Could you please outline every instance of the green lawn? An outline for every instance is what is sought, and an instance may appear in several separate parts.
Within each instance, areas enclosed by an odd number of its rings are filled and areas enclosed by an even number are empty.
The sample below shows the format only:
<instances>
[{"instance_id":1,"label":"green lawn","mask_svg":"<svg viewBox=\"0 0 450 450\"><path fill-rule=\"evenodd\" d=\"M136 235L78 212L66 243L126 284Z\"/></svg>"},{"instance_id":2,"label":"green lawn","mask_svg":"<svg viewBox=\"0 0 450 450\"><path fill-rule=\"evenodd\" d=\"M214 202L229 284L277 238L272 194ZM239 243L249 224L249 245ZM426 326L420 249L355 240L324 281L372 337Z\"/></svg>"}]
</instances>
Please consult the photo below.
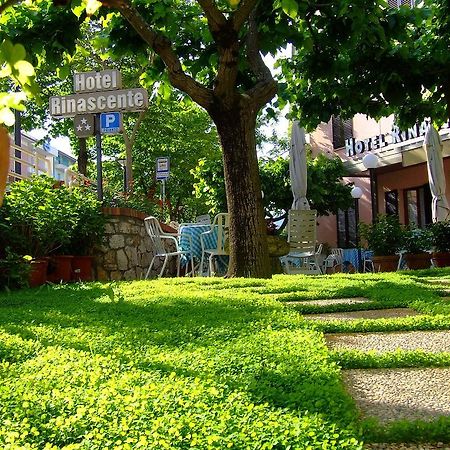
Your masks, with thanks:
<instances>
[{"instance_id":1,"label":"green lawn","mask_svg":"<svg viewBox=\"0 0 450 450\"><path fill-rule=\"evenodd\" d=\"M371 356L348 352L331 352L326 348L323 332L348 330L450 329L450 303L439 296L440 288L428 283L430 279L450 278L450 270L384 275L337 275L324 277L276 276L273 280L171 279L141 282L55 286L0 295L0 448L5 449L170 449L175 448L216 449L362 449L362 431L352 399L345 392L341 383L340 366L353 367L424 365L449 365L449 354L432 361L422 354L411 364L412 355L376 361ZM286 301L347 297L364 296L371 299L370 308L409 306L425 313L425 317L341 323L308 323L299 312L330 311L337 309L282 305ZM440 425L432 423L424 427L431 437L445 438L445 433L437 431ZM366 305L357 304L346 309L366 309ZM411 438L420 438L421 430Z\"/></svg>"}]
</instances>

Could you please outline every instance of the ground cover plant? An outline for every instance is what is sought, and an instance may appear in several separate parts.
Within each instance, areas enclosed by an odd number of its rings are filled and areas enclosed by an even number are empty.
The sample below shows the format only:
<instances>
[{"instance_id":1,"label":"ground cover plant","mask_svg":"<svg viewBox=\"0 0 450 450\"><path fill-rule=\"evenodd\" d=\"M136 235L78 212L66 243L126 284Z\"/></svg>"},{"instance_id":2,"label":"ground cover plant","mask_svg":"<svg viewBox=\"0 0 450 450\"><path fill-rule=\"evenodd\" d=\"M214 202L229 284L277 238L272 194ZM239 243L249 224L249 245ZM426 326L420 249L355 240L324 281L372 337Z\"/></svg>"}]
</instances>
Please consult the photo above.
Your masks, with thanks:
<instances>
[{"instance_id":1,"label":"ground cover plant","mask_svg":"<svg viewBox=\"0 0 450 450\"><path fill-rule=\"evenodd\" d=\"M0 295L0 448L11 449L130 449L138 448L361 449L363 439L376 441L389 432L375 424L361 428L354 404L342 385L340 367L404 365L408 355L393 356L377 363L375 355L332 352L326 347L323 333L331 323L313 323L285 301L364 296L381 307L390 303L422 309L425 314L412 319L428 318L429 329L450 329L448 304L429 280L449 276L450 270L390 274L338 275L317 277L277 276L270 280L242 279L165 279L155 281L51 286ZM444 438L442 421L415 427L406 439ZM414 364L448 366L448 355L431 356L415 354L409 356ZM393 328L403 329L401 322Z\"/></svg>"}]
</instances>

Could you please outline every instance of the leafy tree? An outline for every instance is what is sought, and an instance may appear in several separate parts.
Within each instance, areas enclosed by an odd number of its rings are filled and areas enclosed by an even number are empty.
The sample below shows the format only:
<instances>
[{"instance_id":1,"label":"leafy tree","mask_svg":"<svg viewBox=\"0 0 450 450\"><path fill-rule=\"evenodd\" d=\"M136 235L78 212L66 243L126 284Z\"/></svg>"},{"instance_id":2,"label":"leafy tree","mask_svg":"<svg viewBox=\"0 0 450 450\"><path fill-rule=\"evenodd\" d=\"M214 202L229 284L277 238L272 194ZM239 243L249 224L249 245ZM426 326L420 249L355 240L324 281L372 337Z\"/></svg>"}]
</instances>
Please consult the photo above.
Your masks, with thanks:
<instances>
[{"instance_id":1,"label":"leafy tree","mask_svg":"<svg viewBox=\"0 0 450 450\"><path fill-rule=\"evenodd\" d=\"M289 41L299 48L312 46L311 33L321 34L324 17L339 25L349 25L342 29L350 34L363 35L369 26L373 27L376 18L372 12L377 1L351 2L345 0L318 3L307 0L244 0L240 1L210 0L185 1L173 0L146 2L138 0L104 0L99 12L113 49L119 55L148 55L150 51L156 54L153 66L147 71L142 81L151 86L158 79L158 89L164 93L170 85L186 94L207 111L216 125L222 147L227 201L230 214L230 260L228 276L246 276L269 277L270 271L255 143L255 129L257 116L262 107L272 100L279 87L261 58L262 53L275 53ZM29 5L17 6L9 19L24 17L39 24L42 13L53 14L54 9L44 0ZM52 31L67 29L68 25L60 21L52 26ZM33 24L27 23L22 34L33 33ZM73 9L82 19L82 7L77 6ZM15 34L21 34L20 27L15 26ZM111 15L111 10L120 13Z\"/></svg>"},{"instance_id":2,"label":"leafy tree","mask_svg":"<svg viewBox=\"0 0 450 450\"><path fill-rule=\"evenodd\" d=\"M352 186L343 184L343 178L345 171L342 161L338 157L330 158L320 153L315 159L308 156L307 162L308 168L308 184L307 195L311 208L317 210L319 215L336 214L339 209L346 209L352 205L353 201L350 192ZM282 221L280 231L285 227L287 220L287 213L293 202L289 170L289 160L282 157L261 159L259 164L262 187L264 194L263 201L266 215L276 221ZM201 162L194 172L196 179L195 190L198 197L203 199L213 213L226 210L226 203L223 173L218 160L214 161L209 159Z\"/></svg>"},{"instance_id":3,"label":"leafy tree","mask_svg":"<svg viewBox=\"0 0 450 450\"><path fill-rule=\"evenodd\" d=\"M374 24L366 29L364 35L347 36L343 28L350 26L362 26L345 19L339 24L324 15L321 34L311 32L311 47L299 47L294 58L280 62L284 73L290 80L283 94L286 101L296 95L295 109L301 116L302 124L313 128L321 121L328 121L332 114L350 117L357 113L364 113L377 119L395 112L399 124L404 127L420 122L426 117L432 117L439 125L450 118L450 54L448 44L450 37L450 3L446 0L425 0L412 9L409 5L391 9L386 2L379 2L372 15Z\"/></svg>"}]
</instances>

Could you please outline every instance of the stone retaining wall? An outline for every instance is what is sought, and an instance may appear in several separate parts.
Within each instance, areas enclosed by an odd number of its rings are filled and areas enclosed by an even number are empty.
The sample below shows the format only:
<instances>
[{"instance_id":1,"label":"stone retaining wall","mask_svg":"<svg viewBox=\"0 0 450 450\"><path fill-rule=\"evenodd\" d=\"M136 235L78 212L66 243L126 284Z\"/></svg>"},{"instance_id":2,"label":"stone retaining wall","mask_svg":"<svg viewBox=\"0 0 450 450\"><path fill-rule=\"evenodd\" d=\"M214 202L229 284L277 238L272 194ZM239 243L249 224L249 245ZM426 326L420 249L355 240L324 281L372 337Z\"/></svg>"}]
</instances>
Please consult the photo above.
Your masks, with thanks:
<instances>
[{"instance_id":1,"label":"stone retaining wall","mask_svg":"<svg viewBox=\"0 0 450 450\"><path fill-rule=\"evenodd\" d=\"M144 222L145 214L129 208L102 208L106 218L105 233L102 244L96 253L94 268L97 280L132 280L144 278L146 272L153 256L153 251L150 239L145 231ZM162 261L157 258L156 265L152 271L152 277L158 273L161 267ZM175 232L177 231L162 223L163 231Z\"/></svg>"}]
</instances>

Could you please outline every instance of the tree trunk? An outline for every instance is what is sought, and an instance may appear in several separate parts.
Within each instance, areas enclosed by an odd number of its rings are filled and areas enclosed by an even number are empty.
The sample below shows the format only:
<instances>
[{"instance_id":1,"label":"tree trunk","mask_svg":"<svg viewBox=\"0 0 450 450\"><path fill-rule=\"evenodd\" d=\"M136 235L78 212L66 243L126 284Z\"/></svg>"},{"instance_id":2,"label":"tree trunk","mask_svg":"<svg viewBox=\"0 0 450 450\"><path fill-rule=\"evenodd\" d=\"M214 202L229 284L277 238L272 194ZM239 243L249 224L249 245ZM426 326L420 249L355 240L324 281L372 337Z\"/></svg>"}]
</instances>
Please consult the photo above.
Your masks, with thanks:
<instances>
[{"instance_id":1,"label":"tree trunk","mask_svg":"<svg viewBox=\"0 0 450 450\"><path fill-rule=\"evenodd\" d=\"M256 115L248 105L240 105L232 111L221 109L211 113L216 124L222 145L227 202L230 215L229 246L230 258L227 277L242 277L271 278L271 273L262 201L261 188L257 158L255 140Z\"/></svg>"},{"instance_id":2,"label":"tree trunk","mask_svg":"<svg viewBox=\"0 0 450 450\"><path fill-rule=\"evenodd\" d=\"M86 138L79 138L79 151L77 163L79 173L85 176L87 176L87 165L88 159L86 143Z\"/></svg>"}]
</instances>

